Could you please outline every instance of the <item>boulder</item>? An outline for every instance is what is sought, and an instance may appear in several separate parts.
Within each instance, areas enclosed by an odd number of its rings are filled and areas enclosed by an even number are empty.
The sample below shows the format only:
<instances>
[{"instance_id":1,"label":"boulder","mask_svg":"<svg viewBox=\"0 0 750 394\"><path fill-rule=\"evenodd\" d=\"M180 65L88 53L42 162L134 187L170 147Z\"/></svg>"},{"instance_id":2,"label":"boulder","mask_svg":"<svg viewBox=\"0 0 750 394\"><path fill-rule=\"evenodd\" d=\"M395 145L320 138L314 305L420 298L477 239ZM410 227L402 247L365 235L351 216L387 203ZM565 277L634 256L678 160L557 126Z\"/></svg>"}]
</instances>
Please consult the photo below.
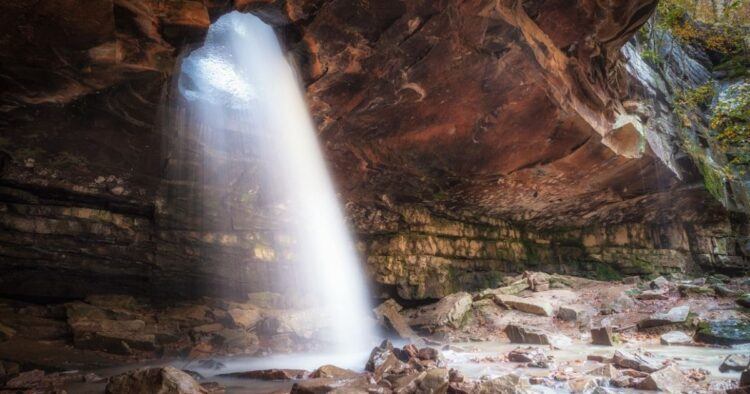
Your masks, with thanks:
<instances>
[{"instance_id":1,"label":"boulder","mask_svg":"<svg viewBox=\"0 0 750 394\"><path fill-rule=\"evenodd\" d=\"M620 372L611 364L606 364L599 367L589 371L586 373L589 375L606 377L611 379L620 376Z\"/></svg>"},{"instance_id":2,"label":"boulder","mask_svg":"<svg viewBox=\"0 0 750 394\"><path fill-rule=\"evenodd\" d=\"M388 299L373 310L376 317L380 324L394 330L399 337L403 339L409 339L418 338L417 334L412 329L401 314L399 312L403 309L394 299Z\"/></svg>"},{"instance_id":3,"label":"boulder","mask_svg":"<svg viewBox=\"0 0 750 394\"><path fill-rule=\"evenodd\" d=\"M331 393L350 394L359 393L378 392L378 387L370 385L366 377L357 377L355 378L345 379L323 378L311 379L295 382L291 389L290 394L314 394Z\"/></svg>"},{"instance_id":4,"label":"boulder","mask_svg":"<svg viewBox=\"0 0 750 394\"><path fill-rule=\"evenodd\" d=\"M257 352L259 348L259 338L254 333L241 329L222 329L214 335L214 342L217 342L217 347L225 353L232 354L253 354Z\"/></svg>"},{"instance_id":5,"label":"boulder","mask_svg":"<svg viewBox=\"0 0 750 394\"><path fill-rule=\"evenodd\" d=\"M662 345L666 345L670 346L675 345L687 345L692 343L692 338L685 333L681 331L670 331L660 336L660 342Z\"/></svg>"},{"instance_id":6,"label":"boulder","mask_svg":"<svg viewBox=\"0 0 750 394\"><path fill-rule=\"evenodd\" d=\"M687 305L671 308L667 313L655 313L648 318L639 322L638 327L640 329L673 324L677 324L686 322L688 316L691 308Z\"/></svg>"},{"instance_id":7,"label":"boulder","mask_svg":"<svg viewBox=\"0 0 750 394\"><path fill-rule=\"evenodd\" d=\"M494 300L497 304L505 307L509 309L515 309L524 312L544 316L553 316L553 309L551 305L543 301L532 299L523 298L511 295L495 295Z\"/></svg>"},{"instance_id":8,"label":"boulder","mask_svg":"<svg viewBox=\"0 0 750 394\"><path fill-rule=\"evenodd\" d=\"M558 319L565 321L575 322L581 326L585 326L589 324L591 319L591 315L586 307L573 305L569 305L565 306L561 306L558 310L556 315Z\"/></svg>"},{"instance_id":9,"label":"boulder","mask_svg":"<svg viewBox=\"0 0 750 394\"><path fill-rule=\"evenodd\" d=\"M719 283L715 284L713 284L712 287L716 293L720 296L725 297L735 297L741 294L740 293L740 292L729 288L723 284ZM750 295L748 298L748 305L750 305Z\"/></svg>"},{"instance_id":10,"label":"boulder","mask_svg":"<svg viewBox=\"0 0 750 394\"><path fill-rule=\"evenodd\" d=\"M470 294L465 292L460 292L446 296L436 303L422 307L416 310L413 316L408 323L412 326L433 330L436 328L446 326L454 328L459 328L464 323L466 314L470 311L472 303L472 298Z\"/></svg>"},{"instance_id":11,"label":"boulder","mask_svg":"<svg viewBox=\"0 0 750 394\"><path fill-rule=\"evenodd\" d=\"M719 367L720 372L727 372L732 371L741 372L750 367L750 355L744 354L732 354L727 356Z\"/></svg>"},{"instance_id":12,"label":"boulder","mask_svg":"<svg viewBox=\"0 0 750 394\"><path fill-rule=\"evenodd\" d=\"M449 371L444 368L435 368L429 369L421 376L417 385L418 389L417 392L428 393L443 393L447 392L449 381Z\"/></svg>"},{"instance_id":13,"label":"boulder","mask_svg":"<svg viewBox=\"0 0 750 394\"><path fill-rule=\"evenodd\" d=\"M662 367L657 361L643 355L619 349L615 351L613 358L613 363L620 367L649 373L654 372L662 368Z\"/></svg>"},{"instance_id":14,"label":"boulder","mask_svg":"<svg viewBox=\"0 0 750 394\"><path fill-rule=\"evenodd\" d=\"M351 378L359 376L360 374L354 371L348 369L344 369L333 365L323 365L314 371L308 376L311 378L334 378L338 379L347 378Z\"/></svg>"},{"instance_id":15,"label":"boulder","mask_svg":"<svg viewBox=\"0 0 750 394\"><path fill-rule=\"evenodd\" d=\"M294 369L268 369L264 370L258 370L242 372L223 374L217 376L241 379L274 380L291 380L304 378L308 372L304 370Z\"/></svg>"},{"instance_id":16,"label":"boulder","mask_svg":"<svg viewBox=\"0 0 750 394\"><path fill-rule=\"evenodd\" d=\"M524 393L529 392L530 387L526 380L514 374L509 374L498 378L482 380L478 383L475 389L470 392L475 393L488 394L493 393L505 393L509 394L514 393Z\"/></svg>"},{"instance_id":17,"label":"boulder","mask_svg":"<svg viewBox=\"0 0 750 394\"><path fill-rule=\"evenodd\" d=\"M698 285L685 284L681 284L678 288L679 292L682 297L699 296L704 296L702 295L711 296L715 295L714 289L708 286Z\"/></svg>"},{"instance_id":18,"label":"boulder","mask_svg":"<svg viewBox=\"0 0 750 394\"><path fill-rule=\"evenodd\" d=\"M570 338L560 334L552 334L544 330L533 327L524 326L513 324L508 324L505 328L504 332L508 337L511 343L551 345L557 347L562 347L571 343Z\"/></svg>"},{"instance_id":19,"label":"boulder","mask_svg":"<svg viewBox=\"0 0 750 394\"><path fill-rule=\"evenodd\" d=\"M146 325L143 320L114 320L106 319L94 320L95 314L88 317L78 318L69 318L69 324L72 331L74 344L76 348L95 350L124 355L132 354L133 350L152 351L156 349L156 335L144 332Z\"/></svg>"},{"instance_id":20,"label":"boulder","mask_svg":"<svg viewBox=\"0 0 750 394\"><path fill-rule=\"evenodd\" d=\"M147 368L139 369L115 376L111 378L105 389L105 394L149 394L153 393L166 394L204 394L205 390L188 374L169 366L161 368Z\"/></svg>"},{"instance_id":21,"label":"boulder","mask_svg":"<svg viewBox=\"0 0 750 394\"><path fill-rule=\"evenodd\" d=\"M533 272L527 271L523 273L523 277L528 281L529 287L532 291L537 292L549 290L550 284L550 275L542 272Z\"/></svg>"},{"instance_id":22,"label":"boulder","mask_svg":"<svg viewBox=\"0 0 750 394\"><path fill-rule=\"evenodd\" d=\"M721 321L716 321L704 322L700 324L694 338L698 341L711 344L726 345L733 345L737 344L750 343L750 322L734 319L728 319Z\"/></svg>"},{"instance_id":23,"label":"boulder","mask_svg":"<svg viewBox=\"0 0 750 394\"><path fill-rule=\"evenodd\" d=\"M740 387L745 387L750 386L750 368L744 370L741 374L739 382Z\"/></svg>"},{"instance_id":24,"label":"boulder","mask_svg":"<svg viewBox=\"0 0 750 394\"><path fill-rule=\"evenodd\" d=\"M670 366L651 373L637 385L637 389L679 394L689 388L689 382L683 375L679 368L675 366Z\"/></svg>"},{"instance_id":25,"label":"boulder","mask_svg":"<svg viewBox=\"0 0 750 394\"><path fill-rule=\"evenodd\" d=\"M614 342L612 336L612 330L610 326L604 326L597 328L591 328L591 339L593 345L610 346L614 346Z\"/></svg>"},{"instance_id":26,"label":"boulder","mask_svg":"<svg viewBox=\"0 0 750 394\"><path fill-rule=\"evenodd\" d=\"M628 295L624 293L620 293L616 298L606 303L601 306L601 310L602 314L622 313L626 312L635 306L635 301Z\"/></svg>"}]
</instances>

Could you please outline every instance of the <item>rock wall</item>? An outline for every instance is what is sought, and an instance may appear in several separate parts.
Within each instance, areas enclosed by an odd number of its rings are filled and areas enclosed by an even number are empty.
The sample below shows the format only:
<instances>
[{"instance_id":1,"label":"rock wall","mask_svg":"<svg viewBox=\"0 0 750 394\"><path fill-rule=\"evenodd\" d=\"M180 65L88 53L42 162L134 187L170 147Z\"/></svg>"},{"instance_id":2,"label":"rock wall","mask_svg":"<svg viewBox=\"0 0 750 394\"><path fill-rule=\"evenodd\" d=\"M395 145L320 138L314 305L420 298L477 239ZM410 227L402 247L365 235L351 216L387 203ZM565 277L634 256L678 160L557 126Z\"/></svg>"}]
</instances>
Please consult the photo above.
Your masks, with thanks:
<instances>
[{"instance_id":1,"label":"rock wall","mask_svg":"<svg viewBox=\"0 0 750 394\"><path fill-rule=\"evenodd\" d=\"M0 294L23 297L80 298L88 294L118 292L163 297L231 296L273 288L277 275L294 276L285 262L284 236L275 234L277 212L265 200L252 173L233 173L231 163L248 157L227 155L225 183L200 186L200 146L178 146L164 123L170 76L181 53L197 45L212 20L233 9L254 12L275 26L300 70L314 118L367 265L381 291L408 299L437 298L459 289L487 287L505 274L529 268L603 276L699 269L732 272L748 270L748 217L722 207L709 192L700 169L688 162L667 119L673 105L654 74L620 50L654 11L655 1L580 1L573 6L563 1L354 1L336 0L139 2L117 0L98 2L53 1L42 5L27 0L0 5L0 132Z\"/></svg>"},{"instance_id":2,"label":"rock wall","mask_svg":"<svg viewBox=\"0 0 750 394\"><path fill-rule=\"evenodd\" d=\"M747 229L738 229L736 225L746 223L746 218L720 214L722 210L682 216L679 220L654 223L642 222L592 225L584 228L556 228L539 231L519 224L486 217L458 216L454 213L430 211L422 206L406 206L351 210L361 240L358 246L364 253L369 271L379 287L382 299L387 294L409 300L440 298L460 290L476 290L498 285L504 276L530 270L580 275L611 280L627 275L650 275L673 272L694 273L705 271L737 274L746 270L746 251L744 245Z\"/></svg>"}]
</instances>

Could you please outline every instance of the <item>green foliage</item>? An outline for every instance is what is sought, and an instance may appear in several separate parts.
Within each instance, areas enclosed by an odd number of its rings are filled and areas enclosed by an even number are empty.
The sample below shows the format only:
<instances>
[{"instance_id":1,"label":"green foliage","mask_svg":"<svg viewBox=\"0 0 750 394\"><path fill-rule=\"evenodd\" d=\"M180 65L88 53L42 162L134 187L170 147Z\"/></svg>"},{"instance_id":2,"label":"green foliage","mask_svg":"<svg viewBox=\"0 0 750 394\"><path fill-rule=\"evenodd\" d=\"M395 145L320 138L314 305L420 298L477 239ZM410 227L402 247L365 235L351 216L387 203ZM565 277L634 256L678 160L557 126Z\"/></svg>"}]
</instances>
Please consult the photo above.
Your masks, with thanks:
<instances>
[{"instance_id":1,"label":"green foliage","mask_svg":"<svg viewBox=\"0 0 750 394\"><path fill-rule=\"evenodd\" d=\"M750 166L750 84L742 83L730 87L725 94L725 99L719 100L715 108L710 123L712 130L716 133L715 137L729 157L730 164L741 166Z\"/></svg>"},{"instance_id":2,"label":"green foliage","mask_svg":"<svg viewBox=\"0 0 750 394\"><path fill-rule=\"evenodd\" d=\"M613 266L609 264L602 263L600 264L596 264L596 266L594 274L594 278L599 280L608 281L612 281L621 280L622 276L620 272L616 270Z\"/></svg>"}]
</instances>

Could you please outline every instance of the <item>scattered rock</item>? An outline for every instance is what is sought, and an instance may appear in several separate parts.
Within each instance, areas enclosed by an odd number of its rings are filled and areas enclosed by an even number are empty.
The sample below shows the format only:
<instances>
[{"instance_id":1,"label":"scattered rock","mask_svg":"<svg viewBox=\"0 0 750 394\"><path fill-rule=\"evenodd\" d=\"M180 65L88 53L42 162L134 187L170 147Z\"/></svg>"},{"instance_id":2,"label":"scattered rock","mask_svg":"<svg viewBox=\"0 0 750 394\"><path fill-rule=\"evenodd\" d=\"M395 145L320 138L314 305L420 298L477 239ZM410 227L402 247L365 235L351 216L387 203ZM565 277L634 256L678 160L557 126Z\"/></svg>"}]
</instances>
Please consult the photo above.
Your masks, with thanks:
<instances>
[{"instance_id":1,"label":"scattered rock","mask_svg":"<svg viewBox=\"0 0 750 394\"><path fill-rule=\"evenodd\" d=\"M739 382L740 387L745 387L750 386L750 367L742 372Z\"/></svg>"},{"instance_id":2,"label":"scattered rock","mask_svg":"<svg viewBox=\"0 0 750 394\"><path fill-rule=\"evenodd\" d=\"M601 310L602 314L622 313L626 312L635 306L635 301L631 297L624 293L620 293L615 299L601 306Z\"/></svg>"},{"instance_id":3,"label":"scattered rock","mask_svg":"<svg viewBox=\"0 0 750 394\"><path fill-rule=\"evenodd\" d=\"M291 380L304 378L308 372L304 370L294 369L268 369L264 370L260 370L223 374L218 375L218 376L242 379L275 380ZM323 376L315 376L319 378Z\"/></svg>"},{"instance_id":4,"label":"scattered rock","mask_svg":"<svg viewBox=\"0 0 750 394\"><path fill-rule=\"evenodd\" d=\"M649 373L654 372L661 369L661 365L654 360L648 357L636 353L632 353L621 349L615 351L613 358L613 363L619 367L626 368Z\"/></svg>"},{"instance_id":5,"label":"scattered rock","mask_svg":"<svg viewBox=\"0 0 750 394\"><path fill-rule=\"evenodd\" d=\"M459 383L463 382L465 378L461 372L455 369L451 368L449 371L449 382L454 383Z\"/></svg>"},{"instance_id":6,"label":"scattered rock","mask_svg":"<svg viewBox=\"0 0 750 394\"><path fill-rule=\"evenodd\" d=\"M706 286L699 285L681 284L678 288L680 295L684 297L696 296L705 295L712 296L716 294L713 288Z\"/></svg>"},{"instance_id":7,"label":"scattered rock","mask_svg":"<svg viewBox=\"0 0 750 394\"><path fill-rule=\"evenodd\" d=\"M612 330L610 326L603 326L599 328L591 328L591 334L592 344L596 345L607 346L614 346L614 342L612 336Z\"/></svg>"},{"instance_id":8,"label":"scattered rock","mask_svg":"<svg viewBox=\"0 0 750 394\"><path fill-rule=\"evenodd\" d=\"M688 388L686 380L679 368L675 366L670 366L651 373L642 381L636 387L643 390L659 391L669 393L681 393Z\"/></svg>"},{"instance_id":9,"label":"scattered rock","mask_svg":"<svg viewBox=\"0 0 750 394\"><path fill-rule=\"evenodd\" d=\"M730 289L723 284L718 283L713 285L712 286L712 287L716 293L720 296L725 297L733 297L738 296L740 292Z\"/></svg>"},{"instance_id":10,"label":"scattered rock","mask_svg":"<svg viewBox=\"0 0 750 394\"><path fill-rule=\"evenodd\" d=\"M527 279L530 289L535 292L539 292L549 290L550 284L549 275L545 273L541 272L535 272L527 271L523 273L523 277Z\"/></svg>"},{"instance_id":11,"label":"scattered rock","mask_svg":"<svg viewBox=\"0 0 750 394\"><path fill-rule=\"evenodd\" d=\"M400 338L405 339L410 339L418 337L400 313L399 313L403 308L393 299L388 299L373 310L380 324L393 329Z\"/></svg>"},{"instance_id":12,"label":"scattered rock","mask_svg":"<svg viewBox=\"0 0 750 394\"><path fill-rule=\"evenodd\" d=\"M378 381L387 373L394 373L402 371L405 367L405 365L396 355L393 350L393 346L390 341L386 340L373 349L366 365L366 371L373 372L373 373Z\"/></svg>"},{"instance_id":13,"label":"scattered rock","mask_svg":"<svg viewBox=\"0 0 750 394\"><path fill-rule=\"evenodd\" d=\"M726 357L718 368L722 372L735 371L740 372L750 367L750 355L744 354L733 354Z\"/></svg>"},{"instance_id":14,"label":"scattered rock","mask_svg":"<svg viewBox=\"0 0 750 394\"><path fill-rule=\"evenodd\" d=\"M600 367L599 367L587 372L589 375L606 377L611 379L620 376L619 371L611 364L606 364Z\"/></svg>"},{"instance_id":15,"label":"scattered rock","mask_svg":"<svg viewBox=\"0 0 750 394\"><path fill-rule=\"evenodd\" d=\"M638 324L638 328L647 328L665 325L682 323L686 322L688 316L691 308L687 305L683 306L677 307L671 309L665 313L655 313L648 318L639 322Z\"/></svg>"},{"instance_id":16,"label":"scattered rock","mask_svg":"<svg viewBox=\"0 0 750 394\"><path fill-rule=\"evenodd\" d=\"M723 345L732 345L746 343L750 343L750 322L733 319L727 319L729 320L705 322L700 324L698 330L695 335L695 340L705 343Z\"/></svg>"},{"instance_id":17,"label":"scattered rock","mask_svg":"<svg viewBox=\"0 0 750 394\"><path fill-rule=\"evenodd\" d=\"M553 309L551 305L543 301L518 297L510 295L495 295L494 300L498 305L504 306L509 309L515 309L524 312L544 316L553 316Z\"/></svg>"},{"instance_id":18,"label":"scattered rock","mask_svg":"<svg viewBox=\"0 0 750 394\"><path fill-rule=\"evenodd\" d=\"M421 378L418 384L418 392L429 393L440 393L447 392L449 381L449 373L447 369L443 368L428 369L425 374Z\"/></svg>"},{"instance_id":19,"label":"scattered rock","mask_svg":"<svg viewBox=\"0 0 750 394\"><path fill-rule=\"evenodd\" d=\"M358 378L346 379L321 378L304 380L296 382L291 389L290 394L310 394L333 393L350 394L359 393L366 393L370 390L377 390L377 387L371 387L369 383L365 377L356 377Z\"/></svg>"},{"instance_id":20,"label":"scattered rock","mask_svg":"<svg viewBox=\"0 0 750 394\"><path fill-rule=\"evenodd\" d=\"M204 389L191 376L184 372L169 366L161 368L147 368L139 369L115 376L111 378L105 389L106 394L130 394L143 393L178 394L205 394Z\"/></svg>"},{"instance_id":21,"label":"scattered rock","mask_svg":"<svg viewBox=\"0 0 750 394\"><path fill-rule=\"evenodd\" d=\"M660 336L660 343L663 345L687 345L692 343L692 338L685 333L681 331L670 331Z\"/></svg>"}]
</instances>

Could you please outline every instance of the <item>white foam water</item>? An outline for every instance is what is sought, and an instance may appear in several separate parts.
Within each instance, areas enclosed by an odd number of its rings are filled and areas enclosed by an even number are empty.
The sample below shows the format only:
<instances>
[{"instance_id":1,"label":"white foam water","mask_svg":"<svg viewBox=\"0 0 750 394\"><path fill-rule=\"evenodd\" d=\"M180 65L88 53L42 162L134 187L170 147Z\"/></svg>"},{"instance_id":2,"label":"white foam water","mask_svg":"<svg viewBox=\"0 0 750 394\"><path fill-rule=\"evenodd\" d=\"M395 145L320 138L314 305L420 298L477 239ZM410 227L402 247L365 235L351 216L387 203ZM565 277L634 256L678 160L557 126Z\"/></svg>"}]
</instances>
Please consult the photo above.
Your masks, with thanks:
<instances>
[{"instance_id":1,"label":"white foam water","mask_svg":"<svg viewBox=\"0 0 750 394\"><path fill-rule=\"evenodd\" d=\"M291 219L283 232L293 238L292 268L297 279L278 278L282 287L297 287L319 311L317 318L320 324L330 326L325 332L325 340L338 352L359 352L371 346L374 333L365 278L320 148L315 130L295 72L286 59L273 29L254 15L233 12L223 16L211 26L203 46L186 56L181 65L178 89L191 122L196 122L194 138L227 144L256 144L253 149L262 159L262 176L271 187ZM203 160L211 161L213 156L207 154ZM237 133L253 138L237 138ZM213 163L202 163L206 167L211 168ZM221 171L214 171L215 176L222 176Z\"/></svg>"}]
</instances>

